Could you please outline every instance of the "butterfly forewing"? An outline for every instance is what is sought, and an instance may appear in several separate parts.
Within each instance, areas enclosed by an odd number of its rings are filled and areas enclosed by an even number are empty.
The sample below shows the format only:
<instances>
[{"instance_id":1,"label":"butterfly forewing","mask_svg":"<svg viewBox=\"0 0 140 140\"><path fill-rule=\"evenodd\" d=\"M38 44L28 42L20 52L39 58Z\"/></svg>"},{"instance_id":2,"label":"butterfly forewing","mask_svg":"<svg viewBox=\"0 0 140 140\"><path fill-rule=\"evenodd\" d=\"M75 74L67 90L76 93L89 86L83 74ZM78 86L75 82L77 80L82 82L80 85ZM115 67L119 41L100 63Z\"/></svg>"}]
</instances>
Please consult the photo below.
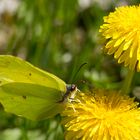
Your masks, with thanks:
<instances>
[{"instance_id":1,"label":"butterfly forewing","mask_svg":"<svg viewBox=\"0 0 140 140\"><path fill-rule=\"evenodd\" d=\"M7 55L1 55L0 58L0 83L1 85L6 83L13 82L31 83L42 85L48 87L54 88L55 89L63 91L61 92L66 92L66 85L64 81L60 79L56 76L52 74L42 70L21 59L13 56Z\"/></svg>"}]
</instances>

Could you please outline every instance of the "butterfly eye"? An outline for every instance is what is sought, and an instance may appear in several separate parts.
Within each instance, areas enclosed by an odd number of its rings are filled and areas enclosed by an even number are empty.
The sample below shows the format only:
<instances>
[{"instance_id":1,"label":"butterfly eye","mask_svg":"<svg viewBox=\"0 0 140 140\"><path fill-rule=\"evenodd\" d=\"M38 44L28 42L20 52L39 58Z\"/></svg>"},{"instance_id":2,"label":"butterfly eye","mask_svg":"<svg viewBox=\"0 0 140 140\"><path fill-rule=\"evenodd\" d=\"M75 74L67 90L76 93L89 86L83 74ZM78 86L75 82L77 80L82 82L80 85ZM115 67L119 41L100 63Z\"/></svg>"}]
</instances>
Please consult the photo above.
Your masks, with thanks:
<instances>
[{"instance_id":1,"label":"butterfly eye","mask_svg":"<svg viewBox=\"0 0 140 140\"><path fill-rule=\"evenodd\" d=\"M76 85L72 84L71 87L71 91L74 91L76 89Z\"/></svg>"},{"instance_id":2,"label":"butterfly eye","mask_svg":"<svg viewBox=\"0 0 140 140\"><path fill-rule=\"evenodd\" d=\"M71 92L75 90L76 90L77 86L73 84L69 85L66 85L67 91L67 92Z\"/></svg>"}]
</instances>

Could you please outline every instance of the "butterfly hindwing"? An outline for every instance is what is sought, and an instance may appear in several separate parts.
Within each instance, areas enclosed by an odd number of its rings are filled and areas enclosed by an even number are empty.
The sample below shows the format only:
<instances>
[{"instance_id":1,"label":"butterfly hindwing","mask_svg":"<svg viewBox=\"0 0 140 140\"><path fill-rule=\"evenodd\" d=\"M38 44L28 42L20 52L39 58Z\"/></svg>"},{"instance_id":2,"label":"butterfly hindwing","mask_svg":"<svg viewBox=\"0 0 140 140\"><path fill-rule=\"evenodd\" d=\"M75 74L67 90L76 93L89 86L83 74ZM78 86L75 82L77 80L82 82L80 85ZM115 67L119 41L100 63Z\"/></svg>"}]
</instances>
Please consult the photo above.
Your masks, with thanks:
<instances>
[{"instance_id":1,"label":"butterfly hindwing","mask_svg":"<svg viewBox=\"0 0 140 140\"><path fill-rule=\"evenodd\" d=\"M59 113L63 110L65 104L58 101L62 100L62 95L61 91L60 91L46 87L35 84L23 83L13 82L15 83L9 83L1 86L0 89L0 101L4 107L7 112L13 113L17 115L25 117L32 120L40 120L48 118L53 116Z\"/></svg>"}]
</instances>

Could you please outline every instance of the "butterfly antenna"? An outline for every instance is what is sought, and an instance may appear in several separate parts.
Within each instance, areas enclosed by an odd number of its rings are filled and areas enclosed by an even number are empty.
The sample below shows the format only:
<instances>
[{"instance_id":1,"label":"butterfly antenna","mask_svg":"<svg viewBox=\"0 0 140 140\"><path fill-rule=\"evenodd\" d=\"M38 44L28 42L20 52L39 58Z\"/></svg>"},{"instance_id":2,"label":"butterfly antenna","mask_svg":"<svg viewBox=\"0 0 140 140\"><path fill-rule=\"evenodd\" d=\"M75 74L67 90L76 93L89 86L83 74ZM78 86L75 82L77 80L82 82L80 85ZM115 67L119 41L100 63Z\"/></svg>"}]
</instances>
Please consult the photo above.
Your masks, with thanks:
<instances>
[{"instance_id":1,"label":"butterfly antenna","mask_svg":"<svg viewBox=\"0 0 140 140\"><path fill-rule=\"evenodd\" d=\"M81 65L80 66L76 72L73 77L75 79L72 80L73 82L77 80L76 79L78 75L78 74L80 71L87 63L86 62Z\"/></svg>"}]
</instances>

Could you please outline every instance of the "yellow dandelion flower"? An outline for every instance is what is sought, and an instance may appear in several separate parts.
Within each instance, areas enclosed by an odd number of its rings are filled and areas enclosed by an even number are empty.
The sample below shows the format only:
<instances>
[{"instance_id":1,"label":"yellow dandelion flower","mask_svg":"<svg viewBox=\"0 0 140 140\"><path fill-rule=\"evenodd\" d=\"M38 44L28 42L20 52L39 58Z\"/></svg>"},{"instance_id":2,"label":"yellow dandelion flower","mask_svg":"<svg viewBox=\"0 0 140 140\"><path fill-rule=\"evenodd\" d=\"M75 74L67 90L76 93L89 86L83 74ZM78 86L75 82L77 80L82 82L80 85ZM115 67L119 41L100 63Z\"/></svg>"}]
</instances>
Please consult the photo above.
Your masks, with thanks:
<instances>
[{"instance_id":1,"label":"yellow dandelion flower","mask_svg":"<svg viewBox=\"0 0 140 140\"><path fill-rule=\"evenodd\" d=\"M138 103L133 101L135 100L134 99L127 96L122 95L116 91L96 90L92 95L90 94L86 94L82 93L76 96L76 98L74 102L68 103L67 104L66 108L62 114L63 117L62 124L64 124L66 130L65 135L65 139L68 140L140 140L140 112L139 108L137 108Z\"/></svg>"},{"instance_id":2,"label":"yellow dandelion flower","mask_svg":"<svg viewBox=\"0 0 140 140\"><path fill-rule=\"evenodd\" d=\"M104 47L107 52L109 55L114 54L114 58L118 60L118 63L124 63L124 66L128 66L130 69L140 71L140 17L140 5L138 6L124 6L116 8L115 12L111 12L109 15L104 17L104 23L100 28L99 32L103 33L102 34L108 41L105 47Z\"/></svg>"}]
</instances>

